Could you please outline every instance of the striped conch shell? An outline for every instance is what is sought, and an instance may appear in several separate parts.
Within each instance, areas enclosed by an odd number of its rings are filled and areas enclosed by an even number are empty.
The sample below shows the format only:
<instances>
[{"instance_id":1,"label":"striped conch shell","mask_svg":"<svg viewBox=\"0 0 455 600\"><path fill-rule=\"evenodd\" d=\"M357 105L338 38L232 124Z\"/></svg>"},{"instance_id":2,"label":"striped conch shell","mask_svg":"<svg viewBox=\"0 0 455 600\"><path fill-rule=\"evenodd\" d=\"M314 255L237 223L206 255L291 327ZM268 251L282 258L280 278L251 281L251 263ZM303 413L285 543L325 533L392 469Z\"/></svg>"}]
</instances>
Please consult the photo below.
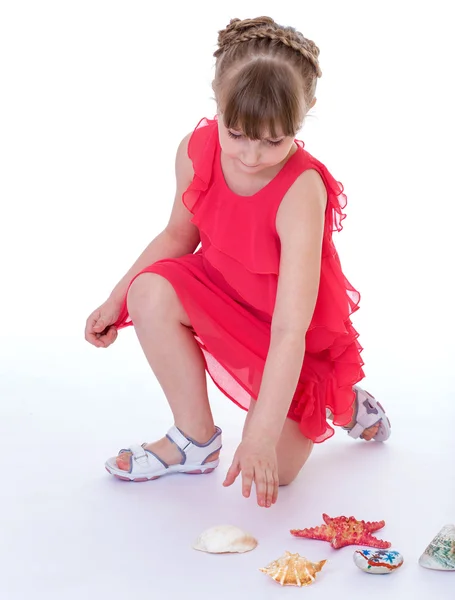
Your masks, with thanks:
<instances>
[{"instance_id":1,"label":"striped conch shell","mask_svg":"<svg viewBox=\"0 0 455 600\"><path fill-rule=\"evenodd\" d=\"M316 580L316 575L322 568L327 561L323 560L317 563L313 563L305 558L296 553L285 552L283 556L276 560L266 567L259 570L265 573L281 585L292 585L300 587L312 584Z\"/></svg>"},{"instance_id":2,"label":"striped conch shell","mask_svg":"<svg viewBox=\"0 0 455 600\"><path fill-rule=\"evenodd\" d=\"M419 560L419 564L423 567L430 569L451 571L455 571L455 525L449 524L442 528L440 532L435 537L428 546L422 555Z\"/></svg>"}]
</instances>

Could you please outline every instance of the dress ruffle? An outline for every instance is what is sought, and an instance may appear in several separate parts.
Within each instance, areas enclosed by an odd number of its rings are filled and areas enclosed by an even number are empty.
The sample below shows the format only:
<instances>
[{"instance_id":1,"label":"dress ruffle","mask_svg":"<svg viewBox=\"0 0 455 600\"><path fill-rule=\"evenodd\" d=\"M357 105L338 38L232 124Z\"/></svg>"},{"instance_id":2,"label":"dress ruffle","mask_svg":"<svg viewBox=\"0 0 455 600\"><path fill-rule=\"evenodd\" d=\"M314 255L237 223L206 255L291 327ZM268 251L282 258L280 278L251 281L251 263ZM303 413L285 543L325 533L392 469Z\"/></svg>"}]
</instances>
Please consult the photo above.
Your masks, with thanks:
<instances>
[{"instance_id":1,"label":"dress ruffle","mask_svg":"<svg viewBox=\"0 0 455 600\"><path fill-rule=\"evenodd\" d=\"M332 232L341 231L347 201L342 184L334 179L325 166L307 152L301 141L297 150L270 184L252 197L239 197L228 189L221 170L217 122L202 118L190 139L188 152L193 164L194 178L183 196L183 202L192 214L192 221L200 231L202 247L195 255L155 263L143 271L158 273L171 282L191 320L196 338L204 354L208 371L219 388L241 407L247 409L250 396L257 399L270 339L270 326L275 302L280 260L280 243L275 226L276 211L284 194L299 174L308 169L316 169L325 183L328 198L322 252L320 285L313 317L306 335L306 352L298 385L287 416L298 422L303 435L316 442L321 442L333 435L333 429L326 419L326 407L333 413L335 425L347 425L351 419L354 396L352 387L364 377L357 332L351 323L351 316L359 307L360 295L343 274L339 258L332 240ZM129 324L126 303L118 323L119 328Z\"/></svg>"},{"instance_id":2,"label":"dress ruffle","mask_svg":"<svg viewBox=\"0 0 455 600\"><path fill-rule=\"evenodd\" d=\"M210 124L209 119L203 118L198 124L190 139L188 146L188 155L192 162L194 174L192 182L182 196L182 201L189 211L194 214L197 210L201 196L209 187L211 181L213 170L213 163L215 156L213 150L216 144L217 129L212 126L205 130ZM200 130L205 134L201 136L198 134Z\"/></svg>"}]
</instances>

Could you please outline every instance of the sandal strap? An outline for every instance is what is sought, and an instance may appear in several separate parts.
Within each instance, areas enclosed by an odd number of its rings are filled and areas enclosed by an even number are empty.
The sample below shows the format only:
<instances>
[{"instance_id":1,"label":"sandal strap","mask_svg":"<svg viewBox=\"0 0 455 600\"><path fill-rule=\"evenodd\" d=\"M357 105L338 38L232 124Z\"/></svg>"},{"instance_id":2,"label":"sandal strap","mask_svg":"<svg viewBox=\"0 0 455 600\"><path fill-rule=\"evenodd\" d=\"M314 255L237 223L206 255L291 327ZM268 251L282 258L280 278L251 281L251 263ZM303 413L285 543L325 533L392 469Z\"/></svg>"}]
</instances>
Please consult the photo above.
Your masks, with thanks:
<instances>
[{"instance_id":1,"label":"sandal strap","mask_svg":"<svg viewBox=\"0 0 455 600\"><path fill-rule=\"evenodd\" d=\"M218 427L215 427L215 433L209 441L204 444L200 444L195 440L184 435L175 425L168 431L167 436L171 441L177 445L182 455L182 464L188 463L202 463L211 455L220 450L222 446L221 439L222 430Z\"/></svg>"},{"instance_id":2,"label":"sandal strap","mask_svg":"<svg viewBox=\"0 0 455 600\"><path fill-rule=\"evenodd\" d=\"M140 445L136 444L132 444L129 449L131 451L134 460L139 463L142 462L146 462L148 458L145 449Z\"/></svg>"},{"instance_id":3,"label":"sandal strap","mask_svg":"<svg viewBox=\"0 0 455 600\"><path fill-rule=\"evenodd\" d=\"M183 451L192 444L192 441L183 435L183 434L175 425L167 432L167 437L179 447L179 449Z\"/></svg>"},{"instance_id":4,"label":"sandal strap","mask_svg":"<svg viewBox=\"0 0 455 600\"><path fill-rule=\"evenodd\" d=\"M128 451L132 453L130 473L137 473L148 472L151 468L157 469L168 468L168 465L154 453L143 448L143 446L136 444L131 444Z\"/></svg>"},{"instance_id":5,"label":"sandal strap","mask_svg":"<svg viewBox=\"0 0 455 600\"><path fill-rule=\"evenodd\" d=\"M348 431L348 435L353 438L356 439L364 432L366 428L362 425L358 423L356 423L351 429L347 429Z\"/></svg>"}]
</instances>

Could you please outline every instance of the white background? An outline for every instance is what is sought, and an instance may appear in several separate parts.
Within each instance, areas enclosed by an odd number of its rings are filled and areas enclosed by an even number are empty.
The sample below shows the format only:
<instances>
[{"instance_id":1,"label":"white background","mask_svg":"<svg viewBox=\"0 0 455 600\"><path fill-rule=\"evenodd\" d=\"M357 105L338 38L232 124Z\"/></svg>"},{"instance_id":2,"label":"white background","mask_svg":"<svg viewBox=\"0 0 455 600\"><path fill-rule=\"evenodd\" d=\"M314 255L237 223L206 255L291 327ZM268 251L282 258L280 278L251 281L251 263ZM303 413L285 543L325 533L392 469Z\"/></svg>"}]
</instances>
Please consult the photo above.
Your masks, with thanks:
<instances>
[{"instance_id":1,"label":"white background","mask_svg":"<svg viewBox=\"0 0 455 600\"><path fill-rule=\"evenodd\" d=\"M315 598L412 597L417 599L454 597L455 574L426 571L416 564L421 551L444 524L455 521L453 325L453 168L454 152L453 35L447 2L333 1L282 3L231 0L227 3L78 0L29 2L0 2L0 249L2 329L0 343L0 440L3 462L0 520L0 597L10 600L35 599L124 598L127 593L160 597L276 598L285 591L257 570L290 549L316 560L330 558L315 586L298 592ZM349 203L345 230L335 238L347 276L362 293L361 309L354 318L364 349L366 385L385 404L393 424L393 438L384 446L352 441L342 432L316 450L294 485L281 491L278 505L267 511L242 498L238 484L227 490L220 486L238 441L244 413L210 387L216 421L224 430L224 452L219 470L206 478L169 477L145 484L125 484L112 480L103 469L104 460L126 444L160 438L171 424L169 411L130 328L108 351L93 349L82 340L86 316L102 302L145 246L166 224L174 193L174 157L178 142L202 117L215 115L211 86L217 32L233 17L255 17L264 14L296 27L319 46L323 75L318 84L317 101L299 136L345 187ZM380 536L404 553L406 564L399 573L381 578L364 575L352 563L352 547L335 552L325 543L291 539L288 529L320 524L322 512L387 522ZM191 542L206 527L225 522L245 527L259 539L259 548L248 555L215 557L192 551Z\"/></svg>"}]
</instances>

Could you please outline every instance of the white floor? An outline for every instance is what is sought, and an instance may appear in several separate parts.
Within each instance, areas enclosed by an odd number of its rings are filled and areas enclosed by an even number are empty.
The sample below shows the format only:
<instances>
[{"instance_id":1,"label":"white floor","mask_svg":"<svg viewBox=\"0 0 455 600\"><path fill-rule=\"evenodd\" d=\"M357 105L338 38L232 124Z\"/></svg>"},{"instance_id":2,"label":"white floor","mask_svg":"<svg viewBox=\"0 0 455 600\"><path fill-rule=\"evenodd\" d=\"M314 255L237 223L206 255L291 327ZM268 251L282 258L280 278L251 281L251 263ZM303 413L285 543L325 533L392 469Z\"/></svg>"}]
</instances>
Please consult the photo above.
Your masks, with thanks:
<instances>
[{"instance_id":1,"label":"white floor","mask_svg":"<svg viewBox=\"0 0 455 600\"><path fill-rule=\"evenodd\" d=\"M126 444L160 436L169 424L169 412L147 370L131 331L112 351L97 351L72 338L8 339L1 349L1 408L0 435L4 468L1 498L0 598L7 600L76 600L82 597L115 600L127 597L171 598L184 597L207 599L277 598L283 594L310 594L312 598L405 598L446 600L454 596L455 574L429 571L417 566L419 555L443 524L455 522L453 460L455 445L453 434L453 398L435 384L430 409L423 409L425 398L403 393L397 381L395 393L391 382L385 379L376 386L390 412L394 433L389 443L380 446L350 440L341 430L332 440L318 447L294 485L280 491L278 504L270 510L258 508L253 500L243 500L238 484L227 490L221 484L239 435L243 413L214 391L213 402L217 423L224 429L224 451L220 468L210 476L173 476L148 483L129 484L112 479L103 468L104 459ZM377 534L403 553L406 564L395 574L380 577L362 574L352 562L353 546L335 552L324 542L294 539L288 530L320 524L323 511L332 516L344 514L367 520L386 520L386 527ZM304 591L282 588L258 570L287 550L297 552L314 560L329 559L314 585ZM259 539L258 549L244 555L213 556L194 551L190 546L201 530L225 522L243 527ZM409 412L414 401L417 413Z\"/></svg>"}]
</instances>

